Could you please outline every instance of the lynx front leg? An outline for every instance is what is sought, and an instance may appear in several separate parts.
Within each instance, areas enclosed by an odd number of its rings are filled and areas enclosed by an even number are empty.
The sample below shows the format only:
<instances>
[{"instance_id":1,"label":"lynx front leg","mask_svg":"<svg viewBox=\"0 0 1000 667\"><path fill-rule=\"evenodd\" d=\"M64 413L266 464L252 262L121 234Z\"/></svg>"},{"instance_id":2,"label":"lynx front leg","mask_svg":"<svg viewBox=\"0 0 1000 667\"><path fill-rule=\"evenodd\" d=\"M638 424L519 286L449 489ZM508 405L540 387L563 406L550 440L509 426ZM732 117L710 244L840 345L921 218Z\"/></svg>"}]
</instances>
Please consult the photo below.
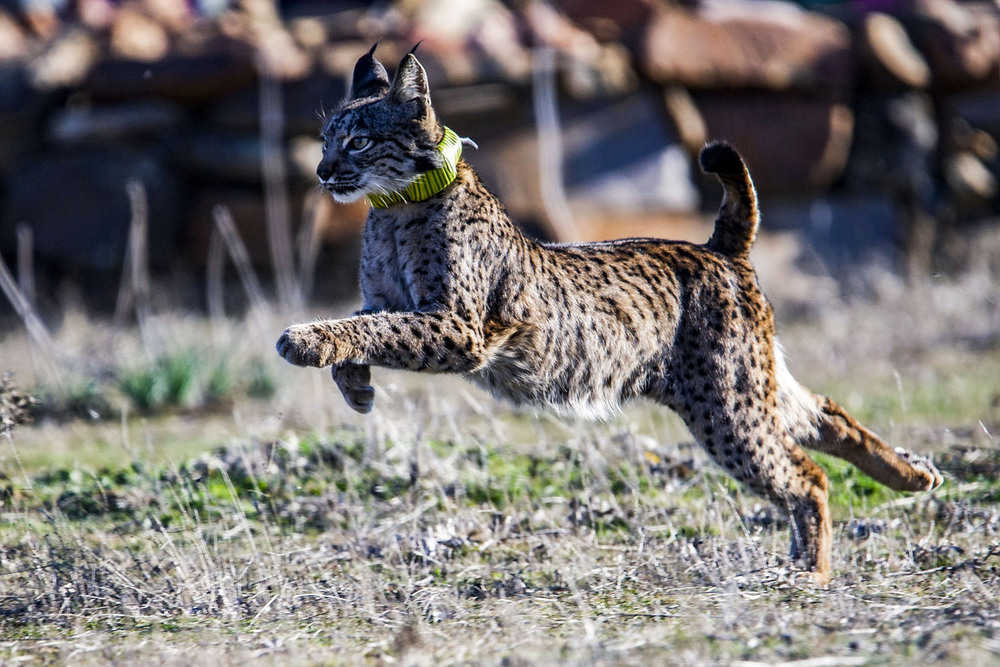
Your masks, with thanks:
<instances>
[{"instance_id":1,"label":"lynx front leg","mask_svg":"<svg viewBox=\"0 0 1000 667\"><path fill-rule=\"evenodd\" d=\"M347 362L332 366L331 373L333 379L349 407L359 413L366 414L372 410L374 399L374 389L371 385L371 374L369 366ZM354 312L352 316L375 313L384 310L384 304L370 304L366 302L366 308Z\"/></svg>"},{"instance_id":2,"label":"lynx front leg","mask_svg":"<svg viewBox=\"0 0 1000 667\"><path fill-rule=\"evenodd\" d=\"M289 327L278 340L277 351L287 361L295 365L321 367L350 363L418 371L441 372L468 372L479 368L487 362L488 354L482 329L451 312L400 312L365 314L341 320L323 321Z\"/></svg>"}]
</instances>

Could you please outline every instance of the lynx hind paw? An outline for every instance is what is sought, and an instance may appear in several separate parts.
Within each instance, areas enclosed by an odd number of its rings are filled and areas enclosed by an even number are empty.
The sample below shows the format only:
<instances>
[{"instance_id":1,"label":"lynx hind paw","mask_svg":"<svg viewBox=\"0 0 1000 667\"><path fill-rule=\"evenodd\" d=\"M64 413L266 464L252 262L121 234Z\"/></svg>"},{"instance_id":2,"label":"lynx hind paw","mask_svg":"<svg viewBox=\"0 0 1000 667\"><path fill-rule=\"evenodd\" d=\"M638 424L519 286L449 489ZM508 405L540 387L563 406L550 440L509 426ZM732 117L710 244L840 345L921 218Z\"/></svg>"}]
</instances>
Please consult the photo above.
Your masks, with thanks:
<instances>
[{"instance_id":1,"label":"lynx hind paw","mask_svg":"<svg viewBox=\"0 0 1000 667\"><path fill-rule=\"evenodd\" d=\"M350 388L340 387L341 392L346 402L350 408L361 414L367 414L372 411L375 393L373 387L368 386L366 387L356 387Z\"/></svg>"},{"instance_id":2,"label":"lynx hind paw","mask_svg":"<svg viewBox=\"0 0 1000 667\"><path fill-rule=\"evenodd\" d=\"M916 471L923 474L925 478L925 484L921 487L913 490L926 491L932 490L940 486L943 482L943 477L931 461L927 458L916 454L902 448L895 448L895 452L899 457L905 461Z\"/></svg>"},{"instance_id":3,"label":"lynx hind paw","mask_svg":"<svg viewBox=\"0 0 1000 667\"><path fill-rule=\"evenodd\" d=\"M349 407L362 414L367 414L372 410L375 394L374 389L370 384L370 370L368 366L349 364L334 366L331 371L332 376Z\"/></svg>"}]
</instances>

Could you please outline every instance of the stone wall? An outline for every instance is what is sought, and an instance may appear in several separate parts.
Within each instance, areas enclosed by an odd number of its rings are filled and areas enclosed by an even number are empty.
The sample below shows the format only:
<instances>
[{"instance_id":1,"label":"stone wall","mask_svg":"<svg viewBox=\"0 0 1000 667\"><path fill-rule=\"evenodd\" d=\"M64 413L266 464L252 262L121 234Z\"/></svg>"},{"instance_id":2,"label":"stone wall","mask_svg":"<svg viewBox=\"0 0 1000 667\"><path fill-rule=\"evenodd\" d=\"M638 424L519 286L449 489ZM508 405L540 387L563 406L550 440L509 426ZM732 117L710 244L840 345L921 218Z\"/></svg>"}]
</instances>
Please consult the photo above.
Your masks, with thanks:
<instances>
[{"instance_id":1,"label":"stone wall","mask_svg":"<svg viewBox=\"0 0 1000 667\"><path fill-rule=\"evenodd\" d=\"M266 0L189 4L180 0L91 1L0 5L0 251L10 264L16 256L18 229L30 230L37 270L51 274L117 276L121 271L131 215L125 184L138 180L147 194L151 263L158 270L202 272L217 204L228 206L255 263L268 265L267 217L286 217L297 235L308 225L327 248L351 247L365 216L364 205L343 207L319 196L314 186L321 113L341 99L355 58L380 38L379 56L390 65L418 40L439 115L482 147L466 154L506 201L513 215L540 235L561 236L538 186L538 147L533 104L533 48L553 49L564 162L564 193L577 217L576 236L607 235L609 225L587 227L587 219L695 211L715 207L717 193L698 197L705 184L692 167L699 147L710 138L727 138L744 153L767 204L765 224L813 230L833 261L856 257L858 245L899 236L906 250L926 265L938 240L963 219L997 215L997 139L1000 135L1000 13L996 4L934 1L877 3L882 12L866 11L864 3L824 4L814 11L789 3L732 1L672 4L650 0L501 3L494 0L367 3L287 2L278 7ZM287 192L287 204L266 205L266 176ZM261 136L261 106L277 128L273 147ZM270 150L281 158L267 170L263 157ZM852 244L850 229L868 230Z\"/></svg>"}]
</instances>

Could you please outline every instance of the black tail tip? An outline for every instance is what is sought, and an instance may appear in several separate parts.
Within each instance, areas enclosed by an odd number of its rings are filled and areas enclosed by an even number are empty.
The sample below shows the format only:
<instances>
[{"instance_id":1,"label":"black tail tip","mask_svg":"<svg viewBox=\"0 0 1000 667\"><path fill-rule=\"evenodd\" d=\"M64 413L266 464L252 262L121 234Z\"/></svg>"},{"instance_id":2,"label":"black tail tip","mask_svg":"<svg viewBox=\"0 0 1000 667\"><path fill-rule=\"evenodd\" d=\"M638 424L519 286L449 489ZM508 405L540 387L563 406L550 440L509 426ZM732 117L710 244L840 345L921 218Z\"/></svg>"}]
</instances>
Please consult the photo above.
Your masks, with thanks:
<instances>
[{"instance_id":1,"label":"black tail tip","mask_svg":"<svg viewBox=\"0 0 1000 667\"><path fill-rule=\"evenodd\" d=\"M716 141L705 146L700 153L700 163L704 172L718 174L741 174L744 170L744 164L739 154L734 148L724 141Z\"/></svg>"}]
</instances>

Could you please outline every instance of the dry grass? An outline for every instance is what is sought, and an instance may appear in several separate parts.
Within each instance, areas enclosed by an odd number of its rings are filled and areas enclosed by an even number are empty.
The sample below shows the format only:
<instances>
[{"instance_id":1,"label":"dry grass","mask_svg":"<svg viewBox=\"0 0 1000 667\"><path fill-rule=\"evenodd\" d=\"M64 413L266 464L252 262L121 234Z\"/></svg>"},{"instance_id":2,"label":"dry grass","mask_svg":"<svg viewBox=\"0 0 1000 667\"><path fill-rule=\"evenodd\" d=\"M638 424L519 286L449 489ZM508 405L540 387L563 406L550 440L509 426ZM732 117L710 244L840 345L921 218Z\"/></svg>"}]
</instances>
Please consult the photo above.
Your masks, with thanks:
<instances>
[{"instance_id":1,"label":"dry grass","mask_svg":"<svg viewBox=\"0 0 1000 667\"><path fill-rule=\"evenodd\" d=\"M364 418L347 410L326 374L287 368L270 353L272 340L258 323L222 322L151 314L168 351L205 340L204 360L235 356L232 386L238 387L252 360L263 363L278 389L271 399L253 399L240 392L209 409L199 403L139 416L116 389L115 374L146 358L137 332L113 332L71 315L55 337L73 363L63 374L95 381L119 413L111 420L21 425L0 442L0 660L11 663L228 664L254 659L283 664L731 664L981 664L1000 662L1000 448L995 434L1000 426L1000 317L994 269L987 264L958 279L905 288L885 273L874 273L867 298L797 303L803 316L782 326L794 372L814 386L831 391L897 443L934 454L949 482L936 493L910 496L886 491L839 462L823 459L832 479L835 522L834 579L827 591L806 585L786 566L787 530L783 520L708 464L676 418L652 406L638 405L610 424L569 423L511 411L456 380L378 373L376 411ZM33 378L26 339L12 334L1 342L21 364L16 378Z\"/></svg>"}]
</instances>

